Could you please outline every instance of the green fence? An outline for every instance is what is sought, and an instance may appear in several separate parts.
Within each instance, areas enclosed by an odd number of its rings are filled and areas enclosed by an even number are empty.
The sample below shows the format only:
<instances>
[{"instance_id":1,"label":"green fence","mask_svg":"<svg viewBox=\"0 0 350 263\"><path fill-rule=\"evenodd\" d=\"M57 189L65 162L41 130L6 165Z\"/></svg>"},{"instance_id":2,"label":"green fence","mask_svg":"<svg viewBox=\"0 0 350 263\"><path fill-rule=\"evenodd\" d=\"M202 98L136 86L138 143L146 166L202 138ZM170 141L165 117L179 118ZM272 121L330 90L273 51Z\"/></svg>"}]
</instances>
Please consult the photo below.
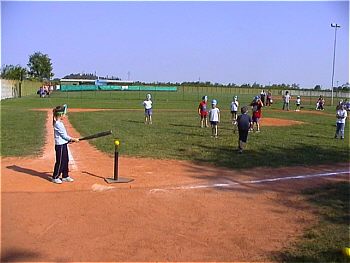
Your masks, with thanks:
<instances>
[{"instance_id":1,"label":"green fence","mask_svg":"<svg viewBox=\"0 0 350 263\"><path fill-rule=\"evenodd\" d=\"M42 87L42 82L36 81L24 80L23 82L22 80L21 91L21 95L23 96L27 96L35 94L39 89L41 85Z\"/></svg>"},{"instance_id":2,"label":"green fence","mask_svg":"<svg viewBox=\"0 0 350 263\"><path fill-rule=\"evenodd\" d=\"M168 102L187 101L199 102L204 95L208 96L209 100L216 98L221 103L229 103L236 94L240 100L251 101L253 97L260 94L261 89L253 88L227 87L217 86L218 87L209 86L159 86L153 85L107 86L83 85L61 85L61 90L56 90L49 96L55 98L73 99L109 100L113 101L124 100L143 100L147 93L151 93L153 100ZM297 94L301 96L303 105L312 105L316 104L317 97L322 94L326 99L326 105L330 105L331 100L330 96L330 92L310 90L290 90L293 97L292 103ZM40 97L36 93L39 88L42 84L41 82L24 80L21 86L21 96L27 96L31 95ZM334 92L334 105L341 99L350 98L350 93L344 93ZM276 102L281 101L283 90L272 89L271 91L273 98Z\"/></svg>"},{"instance_id":3,"label":"green fence","mask_svg":"<svg viewBox=\"0 0 350 263\"><path fill-rule=\"evenodd\" d=\"M61 85L60 90L61 91L68 92L73 91L71 92L78 91L99 91L97 90L104 91L171 91L175 92L177 91L177 87L171 86L135 86L109 85Z\"/></svg>"},{"instance_id":4,"label":"green fence","mask_svg":"<svg viewBox=\"0 0 350 263\"><path fill-rule=\"evenodd\" d=\"M232 100L233 96L238 95L239 99L247 102L252 100L255 96L260 94L261 89L233 87L210 87L180 86L176 87L176 92L173 87L161 86L128 86L128 90L123 86L101 86L87 85L82 87L90 86L85 90L81 90L82 86L74 86L70 91L61 88L61 91L56 91L50 96L68 99L77 99L108 100L114 101L123 100L143 100L146 96L147 93L151 93L153 100L168 102L185 101L199 102L204 95L208 96L208 100L215 99L222 103L228 103ZM312 90L306 91L301 95L303 105L311 105L315 104L319 93ZM280 102L282 98L283 90L272 89L271 92L275 102ZM334 102L335 104L341 99L347 98L350 93L344 94L334 92ZM295 90L290 90L293 97L292 102L293 103L296 96L303 91ZM326 104L329 105L331 100L328 96L326 99ZM72 91L74 87L77 90Z\"/></svg>"}]
</instances>

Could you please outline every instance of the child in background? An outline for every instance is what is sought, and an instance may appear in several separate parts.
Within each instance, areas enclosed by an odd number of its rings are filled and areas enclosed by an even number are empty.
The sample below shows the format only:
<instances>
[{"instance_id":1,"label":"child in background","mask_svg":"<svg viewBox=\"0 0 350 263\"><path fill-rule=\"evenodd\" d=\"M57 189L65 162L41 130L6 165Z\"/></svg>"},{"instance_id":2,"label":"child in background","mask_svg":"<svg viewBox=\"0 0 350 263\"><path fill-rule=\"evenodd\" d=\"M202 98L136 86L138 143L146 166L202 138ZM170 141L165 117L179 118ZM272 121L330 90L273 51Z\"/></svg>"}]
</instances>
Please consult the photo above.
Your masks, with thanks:
<instances>
[{"instance_id":1,"label":"child in background","mask_svg":"<svg viewBox=\"0 0 350 263\"><path fill-rule=\"evenodd\" d=\"M231 110L232 124L235 125L236 125L237 118L237 114L239 105L238 98L239 97L235 96L234 95L233 100L231 103Z\"/></svg>"},{"instance_id":2,"label":"child in background","mask_svg":"<svg viewBox=\"0 0 350 263\"><path fill-rule=\"evenodd\" d=\"M247 142L248 134L249 131L253 124L252 122L252 118L248 115L248 108L249 107L245 106L241 108L241 115L239 115L237 119L237 123L239 134L238 147L239 153L242 153L244 148L245 143Z\"/></svg>"},{"instance_id":3,"label":"child in background","mask_svg":"<svg viewBox=\"0 0 350 263\"><path fill-rule=\"evenodd\" d=\"M320 95L317 101L316 106L316 110L324 110L325 101L322 95Z\"/></svg>"},{"instance_id":4,"label":"child in background","mask_svg":"<svg viewBox=\"0 0 350 263\"><path fill-rule=\"evenodd\" d=\"M212 130L212 137L217 138L218 136L218 124L220 121L220 112L219 108L215 107L217 106L217 102L214 98L212 101L212 108L209 112L209 119L211 124Z\"/></svg>"},{"instance_id":5,"label":"child in background","mask_svg":"<svg viewBox=\"0 0 350 263\"><path fill-rule=\"evenodd\" d=\"M62 106L58 106L53 109L53 122L54 134L55 146L56 160L52 180L53 183L61 184L63 182L72 182L75 180L69 176L68 173L69 172L68 165L69 160L68 155L68 148L67 144L70 142L78 142L79 140L78 138L74 138L70 137L67 133L64 125L62 121L65 116L67 112L67 104ZM62 173L62 179L59 178Z\"/></svg>"},{"instance_id":6,"label":"child in background","mask_svg":"<svg viewBox=\"0 0 350 263\"><path fill-rule=\"evenodd\" d=\"M144 102L143 100L143 105L145 109L145 119L144 123L147 124L152 124L152 105L151 94L147 94L146 96L146 100Z\"/></svg>"},{"instance_id":7,"label":"child in background","mask_svg":"<svg viewBox=\"0 0 350 263\"><path fill-rule=\"evenodd\" d=\"M337 139L339 135L341 139L344 139L344 134L345 124L347 116L347 111L345 110L343 105L338 105L337 107L336 116L337 120L336 121L336 130L335 137L333 138Z\"/></svg>"},{"instance_id":8,"label":"child in background","mask_svg":"<svg viewBox=\"0 0 350 263\"><path fill-rule=\"evenodd\" d=\"M266 106L269 106L270 107L273 102L272 98L272 94L271 91L268 91L267 95Z\"/></svg>"},{"instance_id":9,"label":"child in background","mask_svg":"<svg viewBox=\"0 0 350 263\"><path fill-rule=\"evenodd\" d=\"M198 114L199 114L201 118L200 123L201 128L206 127L208 127L208 121L207 117L208 113L207 108L207 96L203 96L201 101L198 107Z\"/></svg>"},{"instance_id":10,"label":"child in background","mask_svg":"<svg viewBox=\"0 0 350 263\"><path fill-rule=\"evenodd\" d=\"M289 93L289 91L286 91L282 98L283 100L283 110L287 109L285 110L289 111L289 105L291 97Z\"/></svg>"},{"instance_id":11,"label":"child in background","mask_svg":"<svg viewBox=\"0 0 350 263\"><path fill-rule=\"evenodd\" d=\"M345 108L345 110L350 111L350 100L349 102L346 98L343 103L343 104Z\"/></svg>"},{"instance_id":12,"label":"child in background","mask_svg":"<svg viewBox=\"0 0 350 263\"><path fill-rule=\"evenodd\" d=\"M295 111L300 111L301 100L300 96L297 96L296 103L295 101L296 107Z\"/></svg>"},{"instance_id":13,"label":"child in background","mask_svg":"<svg viewBox=\"0 0 350 263\"><path fill-rule=\"evenodd\" d=\"M267 95L265 91L266 90L262 90L260 94L260 97L263 104L265 107L266 95Z\"/></svg>"},{"instance_id":14,"label":"child in background","mask_svg":"<svg viewBox=\"0 0 350 263\"><path fill-rule=\"evenodd\" d=\"M253 115L252 120L253 123L251 127L251 131L253 131L254 122L256 124L257 129L256 132L260 132L260 126L259 121L262 116L262 110L263 104L259 96L256 96L252 103L251 103Z\"/></svg>"}]
</instances>

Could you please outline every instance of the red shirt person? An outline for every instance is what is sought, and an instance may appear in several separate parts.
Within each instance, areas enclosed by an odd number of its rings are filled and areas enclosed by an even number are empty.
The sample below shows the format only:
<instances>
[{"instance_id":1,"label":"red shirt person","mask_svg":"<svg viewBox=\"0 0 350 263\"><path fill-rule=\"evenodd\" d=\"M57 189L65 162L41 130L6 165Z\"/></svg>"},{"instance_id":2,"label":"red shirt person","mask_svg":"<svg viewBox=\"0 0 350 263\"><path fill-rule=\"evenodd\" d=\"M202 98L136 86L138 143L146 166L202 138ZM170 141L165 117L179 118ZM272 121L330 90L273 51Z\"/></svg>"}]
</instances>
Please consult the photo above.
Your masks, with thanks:
<instances>
[{"instance_id":1,"label":"red shirt person","mask_svg":"<svg viewBox=\"0 0 350 263\"><path fill-rule=\"evenodd\" d=\"M257 128L256 132L260 132L260 128L259 121L262 116L262 110L263 104L259 96L256 96L251 104L253 111L252 117L253 125L254 127L254 123L256 124Z\"/></svg>"},{"instance_id":2,"label":"red shirt person","mask_svg":"<svg viewBox=\"0 0 350 263\"><path fill-rule=\"evenodd\" d=\"M203 96L201 101L198 107L198 114L200 115L201 119L200 124L203 129L204 125L206 127L208 127L208 122L207 115L208 117L207 104L207 96Z\"/></svg>"}]
</instances>

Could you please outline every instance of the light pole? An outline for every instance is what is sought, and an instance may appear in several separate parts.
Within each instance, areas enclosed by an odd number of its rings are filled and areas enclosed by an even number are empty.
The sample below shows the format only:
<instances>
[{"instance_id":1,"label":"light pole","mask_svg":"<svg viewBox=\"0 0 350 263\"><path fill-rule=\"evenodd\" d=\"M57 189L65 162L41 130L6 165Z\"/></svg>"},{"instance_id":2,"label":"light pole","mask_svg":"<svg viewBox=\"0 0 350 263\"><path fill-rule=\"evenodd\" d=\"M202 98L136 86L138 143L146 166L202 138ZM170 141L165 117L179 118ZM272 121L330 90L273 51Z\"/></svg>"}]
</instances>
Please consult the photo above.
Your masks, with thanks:
<instances>
[{"instance_id":1,"label":"light pole","mask_svg":"<svg viewBox=\"0 0 350 263\"><path fill-rule=\"evenodd\" d=\"M340 25L332 23L331 26L332 27L336 28L335 29L334 47L333 57L333 61L332 78L332 83L331 92L332 90L331 94L332 98L331 99L331 104L333 107L333 97L334 83L334 79L335 63L336 47L336 40L337 28L340 28Z\"/></svg>"}]
</instances>

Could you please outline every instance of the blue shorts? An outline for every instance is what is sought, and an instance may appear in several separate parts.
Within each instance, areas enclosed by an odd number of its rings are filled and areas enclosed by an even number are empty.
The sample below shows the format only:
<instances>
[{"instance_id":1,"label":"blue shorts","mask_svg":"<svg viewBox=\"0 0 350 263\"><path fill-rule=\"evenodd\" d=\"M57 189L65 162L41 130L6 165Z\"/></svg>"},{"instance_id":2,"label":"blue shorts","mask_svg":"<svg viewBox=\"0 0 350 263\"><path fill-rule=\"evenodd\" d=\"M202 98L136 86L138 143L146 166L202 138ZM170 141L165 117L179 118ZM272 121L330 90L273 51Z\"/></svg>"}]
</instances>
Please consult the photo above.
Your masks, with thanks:
<instances>
[{"instance_id":1,"label":"blue shorts","mask_svg":"<svg viewBox=\"0 0 350 263\"><path fill-rule=\"evenodd\" d=\"M218 123L218 121L210 121L211 125L216 126Z\"/></svg>"},{"instance_id":2,"label":"blue shorts","mask_svg":"<svg viewBox=\"0 0 350 263\"><path fill-rule=\"evenodd\" d=\"M145 116L151 116L152 114L152 108L150 109L145 109Z\"/></svg>"}]
</instances>

